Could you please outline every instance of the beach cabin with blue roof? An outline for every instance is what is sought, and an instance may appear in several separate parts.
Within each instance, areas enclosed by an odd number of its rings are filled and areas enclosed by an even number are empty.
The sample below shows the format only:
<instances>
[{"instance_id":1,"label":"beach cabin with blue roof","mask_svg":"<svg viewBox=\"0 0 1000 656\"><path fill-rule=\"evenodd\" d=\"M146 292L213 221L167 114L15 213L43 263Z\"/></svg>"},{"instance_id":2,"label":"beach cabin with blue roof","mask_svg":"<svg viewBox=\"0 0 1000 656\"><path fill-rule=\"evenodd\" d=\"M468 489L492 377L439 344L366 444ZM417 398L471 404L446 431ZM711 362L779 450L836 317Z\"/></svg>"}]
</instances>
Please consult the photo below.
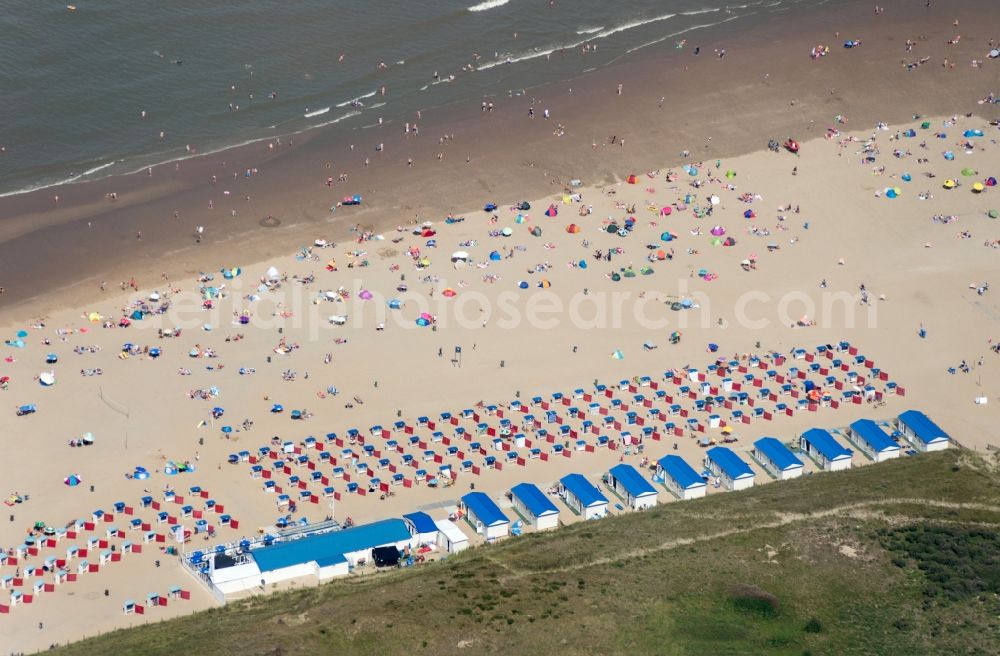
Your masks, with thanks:
<instances>
[{"instance_id":1,"label":"beach cabin with blue roof","mask_svg":"<svg viewBox=\"0 0 1000 656\"><path fill-rule=\"evenodd\" d=\"M608 499L593 484L580 474L575 473L564 476L560 479L561 495L567 506L586 520L604 518L608 513Z\"/></svg>"},{"instance_id":2,"label":"beach cabin with blue roof","mask_svg":"<svg viewBox=\"0 0 1000 656\"><path fill-rule=\"evenodd\" d=\"M771 437L763 437L754 442L754 448L751 454L763 468L780 480L786 480L801 476L804 470L804 465L785 445L775 438Z\"/></svg>"},{"instance_id":3,"label":"beach cabin with blue roof","mask_svg":"<svg viewBox=\"0 0 1000 656\"><path fill-rule=\"evenodd\" d=\"M922 412L917 410L908 410L899 415L897 423L899 432L910 441L918 451L934 451L946 449L951 438L934 422Z\"/></svg>"},{"instance_id":4,"label":"beach cabin with blue roof","mask_svg":"<svg viewBox=\"0 0 1000 656\"><path fill-rule=\"evenodd\" d=\"M238 561L224 554L213 554L210 575L212 585L224 595L245 591L269 584L305 577L315 577L321 581L337 576L347 575L351 568L363 560L370 560L372 550L379 547L394 547L398 549L411 545L412 537L406 523L400 519L388 519L352 528L308 535L289 541L280 541L267 546L250 550L247 558Z\"/></svg>"},{"instance_id":5,"label":"beach cabin with blue roof","mask_svg":"<svg viewBox=\"0 0 1000 656\"><path fill-rule=\"evenodd\" d=\"M466 519L475 529L489 541L504 537L509 535L510 521L492 499L482 492L471 492L460 498L466 513Z\"/></svg>"},{"instance_id":6,"label":"beach cabin with blue roof","mask_svg":"<svg viewBox=\"0 0 1000 656\"><path fill-rule=\"evenodd\" d=\"M430 516L423 512L415 512L403 515L403 520L406 524L416 544L436 544L438 536L438 529L434 521Z\"/></svg>"},{"instance_id":7,"label":"beach cabin with blue roof","mask_svg":"<svg viewBox=\"0 0 1000 656\"><path fill-rule=\"evenodd\" d=\"M837 471L847 469L851 467L852 452L838 443L828 431L817 428L811 428L800 435L800 449L814 459L823 470L830 471Z\"/></svg>"},{"instance_id":8,"label":"beach cabin with blue roof","mask_svg":"<svg viewBox=\"0 0 1000 656\"><path fill-rule=\"evenodd\" d=\"M679 498L685 500L704 497L707 491L707 485L703 478L685 461L679 456L670 454L663 457L657 463L657 474L662 480L665 487Z\"/></svg>"},{"instance_id":9,"label":"beach cabin with blue roof","mask_svg":"<svg viewBox=\"0 0 1000 656\"><path fill-rule=\"evenodd\" d=\"M657 504L657 494L655 488L633 466L626 464L620 464L611 468L608 473L608 485L614 492L623 498L628 506L634 510L640 510L652 507Z\"/></svg>"},{"instance_id":10,"label":"beach cabin with blue roof","mask_svg":"<svg viewBox=\"0 0 1000 656\"><path fill-rule=\"evenodd\" d=\"M754 483L754 474L749 465L740 458L728 447L716 446L706 451L705 465L709 472L716 476L727 489L734 490L740 490L752 487Z\"/></svg>"},{"instance_id":11,"label":"beach cabin with blue roof","mask_svg":"<svg viewBox=\"0 0 1000 656\"><path fill-rule=\"evenodd\" d=\"M877 463L901 456L901 450L898 444L875 422L869 419L861 419L851 423L847 431L847 437L864 453Z\"/></svg>"},{"instance_id":12,"label":"beach cabin with blue roof","mask_svg":"<svg viewBox=\"0 0 1000 656\"><path fill-rule=\"evenodd\" d=\"M536 530L557 529L559 520L559 510L538 487L530 483L522 483L510 488L514 509Z\"/></svg>"}]
</instances>

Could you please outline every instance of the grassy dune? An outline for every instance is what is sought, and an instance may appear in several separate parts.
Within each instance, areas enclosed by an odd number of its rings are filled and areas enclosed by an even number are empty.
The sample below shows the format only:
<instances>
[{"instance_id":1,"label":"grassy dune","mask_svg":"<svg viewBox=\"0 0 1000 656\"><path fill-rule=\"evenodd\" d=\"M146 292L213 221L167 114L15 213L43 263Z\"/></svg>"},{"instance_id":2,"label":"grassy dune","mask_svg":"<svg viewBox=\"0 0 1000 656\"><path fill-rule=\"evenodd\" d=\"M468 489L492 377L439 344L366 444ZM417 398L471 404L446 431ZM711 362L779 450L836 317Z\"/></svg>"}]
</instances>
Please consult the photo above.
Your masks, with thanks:
<instances>
[{"instance_id":1,"label":"grassy dune","mask_svg":"<svg viewBox=\"0 0 1000 656\"><path fill-rule=\"evenodd\" d=\"M521 654L928 654L937 653L996 654L1000 636L1000 471L979 456L954 450L833 474L822 474L697 501L670 504L651 511L577 525L546 535L529 535L418 568L252 599L172 621L116 632L58 649L59 654L369 654L373 655L474 653Z\"/></svg>"}]
</instances>

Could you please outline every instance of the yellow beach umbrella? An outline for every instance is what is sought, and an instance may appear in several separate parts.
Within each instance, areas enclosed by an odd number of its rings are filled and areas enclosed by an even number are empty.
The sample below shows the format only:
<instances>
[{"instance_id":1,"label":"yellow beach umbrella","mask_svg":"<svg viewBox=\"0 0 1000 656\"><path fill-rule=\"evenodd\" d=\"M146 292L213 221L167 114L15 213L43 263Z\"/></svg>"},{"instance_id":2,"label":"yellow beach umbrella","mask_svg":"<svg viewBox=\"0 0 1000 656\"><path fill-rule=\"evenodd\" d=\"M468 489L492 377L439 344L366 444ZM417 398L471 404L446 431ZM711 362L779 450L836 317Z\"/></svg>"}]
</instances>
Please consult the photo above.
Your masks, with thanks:
<instances>
[{"instance_id":1,"label":"yellow beach umbrella","mask_svg":"<svg viewBox=\"0 0 1000 656\"><path fill-rule=\"evenodd\" d=\"M956 184L956 183L953 179L949 179L944 182L943 187L947 189L951 189L955 188Z\"/></svg>"},{"instance_id":2,"label":"yellow beach umbrella","mask_svg":"<svg viewBox=\"0 0 1000 656\"><path fill-rule=\"evenodd\" d=\"M978 193L982 192L985 188L982 182L977 182L973 184L972 188L973 192Z\"/></svg>"}]
</instances>

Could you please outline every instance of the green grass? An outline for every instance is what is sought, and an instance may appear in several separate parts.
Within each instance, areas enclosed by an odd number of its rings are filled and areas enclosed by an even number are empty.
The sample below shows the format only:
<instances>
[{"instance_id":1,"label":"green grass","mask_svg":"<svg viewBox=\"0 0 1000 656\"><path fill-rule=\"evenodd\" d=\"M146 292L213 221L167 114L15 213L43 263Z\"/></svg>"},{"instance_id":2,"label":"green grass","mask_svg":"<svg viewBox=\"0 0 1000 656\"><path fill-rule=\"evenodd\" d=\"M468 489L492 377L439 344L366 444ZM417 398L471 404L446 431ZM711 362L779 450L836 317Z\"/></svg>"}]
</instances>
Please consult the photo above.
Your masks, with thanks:
<instances>
[{"instance_id":1,"label":"green grass","mask_svg":"<svg viewBox=\"0 0 1000 656\"><path fill-rule=\"evenodd\" d=\"M763 486L745 493L714 495L699 501L673 503L650 511L578 524L545 535L531 534L417 568L379 576L347 579L315 588L251 599L188 617L109 634L55 650L62 654L230 654L300 654L331 653L392 655L469 653L520 654L777 654L995 654L1000 643L1000 601L997 596L999 545L991 536L1000 533L1000 477L993 465L972 454L949 451L831 474L821 474Z\"/></svg>"}]
</instances>

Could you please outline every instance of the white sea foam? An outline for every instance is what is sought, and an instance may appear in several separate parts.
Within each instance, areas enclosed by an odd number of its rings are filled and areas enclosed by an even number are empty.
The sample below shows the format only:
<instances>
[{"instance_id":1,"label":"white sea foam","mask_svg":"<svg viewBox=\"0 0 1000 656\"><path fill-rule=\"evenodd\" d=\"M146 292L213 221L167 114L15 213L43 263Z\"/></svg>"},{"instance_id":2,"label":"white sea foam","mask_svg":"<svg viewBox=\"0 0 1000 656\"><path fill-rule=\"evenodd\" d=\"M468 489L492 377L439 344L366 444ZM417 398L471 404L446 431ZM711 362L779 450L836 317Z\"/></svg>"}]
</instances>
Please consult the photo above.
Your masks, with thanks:
<instances>
[{"instance_id":1,"label":"white sea foam","mask_svg":"<svg viewBox=\"0 0 1000 656\"><path fill-rule=\"evenodd\" d=\"M469 12L480 12L485 11L505 5L510 1L508 0L487 0L483 2L467 8Z\"/></svg>"},{"instance_id":2,"label":"white sea foam","mask_svg":"<svg viewBox=\"0 0 1000 656\"><path fill-rule=\"evenodd\" d=\"M677 14L671 13L658 16L630 21L611 28L600 28L600 30L587 35L584 39L575 42L556 45L545 48L540 48L516 54L509 54L500 59L479 65L478 70L486 70L502 64L510 64L546 56L563 49L578 47L586 43L611 36L629 30L654 23L673 19Z\"/></svg>"},{"instance_id":3,"label":"white sea foam","mask_svg":"<svg viewBox=\"0 0 1000 656\"><path fill-rule=\"evenodd\" d=\"M81 181L85 178L114 165L122 160L114 160L96 166L78 174L74 174L62 179L46 183L39 183L28 185L24 187L6 192L0 193L0 198L22 194L62 185Z\"/></svg>"},{"instance_id":4,"label":"white sea foam","mask_svg":"<svg viewBox=\"0 0 1000 656\"><path fill-rule=\"evenodd\" d=\"M656 44L660 43L668 39L697 30L715 26L740 18L749 14L741 15L732 15L720 21L704 24L692 26L664 36L659 38L624 51L626 55Z\"/></svg>"},{"instance_id":5,"label":"white sea foam","mask_svg":"<svg viewBox=\"0 0 1000 656\"><path fill-rule=\"evenodd\" d=\"M378 91L374 90L368 93L348 100L334 105L339 108L344 107L361 100L374 96Z\"/></svg>"},{"instance_id":6,"label":"white sea foam","mask_svg":"<svg viewBox=\"0 0 1000 656\"><path fill-rule=\"evenodd\" d=\"M338 117L329 121L324 122L312 127L316 128L330 125L335 124L352 117L360 115L362 113L359 111L350 111L345 114Z\"/></svg>"},{"instance_id":7,"label":"white sea foam","mask_svg":"<svg viewBox=\"0 0 1000 656\"><path fill-rule=\"evenodd\" d=\"M302 116L305 118L309 118L322 115L327 113L330 111L330 107L328 107L321 109L307 112Z\"/></svg>"},{"instance_id":8,"label":"white sea foam","mask_svg":"<svg viewBox=\"0 0 1000 656\"><path fill-rule=\"evenodd\" d=\"M597 26L599 27L585 28L581 28L576 31L576 35L586 35L593 34L599 32L604 29L604 26Z\"/></svg>"}]
</instances>

